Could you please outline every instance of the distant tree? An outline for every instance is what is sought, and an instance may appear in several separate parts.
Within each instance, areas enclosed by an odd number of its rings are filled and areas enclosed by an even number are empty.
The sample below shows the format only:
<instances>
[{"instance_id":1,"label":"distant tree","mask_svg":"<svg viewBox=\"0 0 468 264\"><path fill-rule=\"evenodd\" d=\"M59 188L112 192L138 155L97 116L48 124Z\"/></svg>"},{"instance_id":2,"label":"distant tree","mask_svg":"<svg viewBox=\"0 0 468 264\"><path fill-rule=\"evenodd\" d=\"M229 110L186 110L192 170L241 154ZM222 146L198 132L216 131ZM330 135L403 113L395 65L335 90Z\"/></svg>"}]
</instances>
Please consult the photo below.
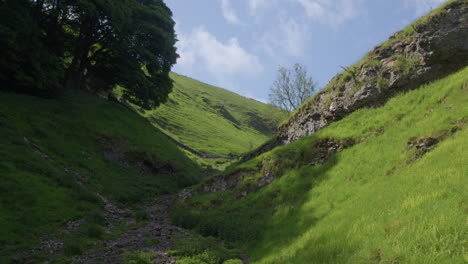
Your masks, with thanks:
<instances>
[{"instance_id":1,"label":"distant tree","mask_svg":"<svg viewBox=\"0 0 468 264\"><path fill-rule=\"evenodd\" d=\"M304 65L296 63L291 70L279 65L277 76L270 90L269 99L270 103L289 112L291 112L298 108L299 106L313 95L315 91L316 85L312 78L307 75L307 71Z\"/></svg>"}]
</instances>

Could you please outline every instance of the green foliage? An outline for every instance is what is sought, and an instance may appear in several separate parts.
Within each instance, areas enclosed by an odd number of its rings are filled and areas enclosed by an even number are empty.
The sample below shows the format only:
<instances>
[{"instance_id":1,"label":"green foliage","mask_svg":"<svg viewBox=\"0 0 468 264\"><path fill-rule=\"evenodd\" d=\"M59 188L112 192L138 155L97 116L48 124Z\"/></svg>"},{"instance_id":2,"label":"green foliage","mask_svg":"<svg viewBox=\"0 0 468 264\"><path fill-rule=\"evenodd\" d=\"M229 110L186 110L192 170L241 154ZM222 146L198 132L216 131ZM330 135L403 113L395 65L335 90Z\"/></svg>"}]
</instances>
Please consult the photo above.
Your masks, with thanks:
<instances>
[{"instance_id":1,"label":"green foliage","mask_svg":"<svg viewBox=\"0 0 468 264\"><path fill-rule=\"evenodd\" d=\"M404 57L406 56L400 55L395 55L394 57L396 60L396 66L399 70L405 74L407 74L411 72L420 62L420 58L419 57L409 58Z\"/></svg>"},{"instance_id":2,"label":"green foliage","mask_svg":"<svg viewBox=\"0 0 468 264\"><path fill-rule=\"evenodd\" d=\"M211 254L207 251L204 251L204 252L193 256L185 257L182 258L177 261L177 263L184 264L217 264L219 263L219 259L215 256Z\"/></svg>"},{"instance_id":3,"label":"green foliage","mask_svg":"<svg viewBox=\"0 0 468 264\"><path fill-rule=\"evenodd\" d=\"M155 254L150 252L139 251L137 252L126 252L123 254L124 260L124 264L153 264L156 256Z\"/></svg>"},{"instance_id":4,"label":"green foliage","mask_svg":"<svg viewBox=\"0 0 468 264\"><path fill-rule=\"evenodd\" d=\"M87 86L96 89L112 90L116 84L124 87L124 97L130 101L146 108L154 107L165 101L172 88L172 82L169 77L169 72L177 57L175 46L174 22L172 18L172 13L162 0L139 1L121 0L102 5L94 3L94 1L85 1L77 6L86 10L76 21L77 26L76 31L85 36L85 42L80 44L80 39L76 40L79 46L83 44L81 53L90 54L83 59L78 59L80 54L75 54L74 59L68 70L73 71L77 70L86 75L81 77L87 81ZM87 28L86 25L91 22L98 24L91 28ZM90 18L89 13L95 16Z\"/></svg>"},{"instance_id":5,"label":"green foliage","mask_svg":"<svg viewBox=\"0 0 468 264\"><path fill-rule=\"evenodd\" d=\"M103 231L102 227L96 224L88 224L83 228L85 228L84 230L87 237L92 238L101 238L103 234Z\"/></svg>"},{"instance_id":6,"label":"green foliage","mask_svg":"<svg viewBox=\"0 0 468 264\"><path fill-rule=\"evenodd\" d=\"M382 88L388 85L388 83L389 83L387 79L381 76L379 77L378 77L376 82L377 88L380 92Z\"/></svg>"},{"instance_id":7,"label":"green foliage","mask_svg":"<svg viewBox=\"0 0 468 264\"><path fill-rule=\"evenodd\" d=\"M153 198L161 194L174 192L185 186L196 183L200 176L200 169L160 132L145 120L123 106L82 93L70 94L59 100L47 100L24 95L0 93L0 245L0 263L8 262L11 256L37 245L39 239L48 233L52 235L69 221L84 219L85 223L76 238L67 238L66 249L67 254L74 254L90 245L95 238L103 236L101 228L105 223L102 215L103 205L99 198L93 193L97 191L115 203L130 204ZM104 158L101 141L104 134L125 146L124 150L158 157L160 161L171 165L176 172L169 174L149 174ZM52 158L55 162L49 162L36 153L34 148L25 142L23 136L39 146L43 152ZM64 172L63 167L78 173L84 178L86 189L79 185L74 174Z\"/></svg>"},{"instance_id":8,"label":"green foliage","mask_svg":"<svg viewBox=\"0 0 468 264\"><path fill-rule=\"evenodd\" d=\"M156 246L160 244L160 240L156 238L146 238L144 241L146 246Z\"/></svg>"},{"instance_id":9,"label":"green foliage","mask_svg":"<svg viewBox=\"0 0 468 264\"><path fill-rule=\"evenodd\" d=\"M135 219L140 222L142 221L146 221L150 219L150 217L148 213L142 208L137 208L135 211Z\"/></svg>"},{"instance_id":10,"label":"green foliage","mask_svg":"<svg viewBox=\"0 0 468 264\"><path fill-rule=\"evenodd\" d=\"M224 192L194 196L173 211L172 218L175 222L205 234L216 234L219 238L236 244L250 256L253 263L442 263L463 263L465 256L465 230L468 169L465 160L467 154L468 67L459 72L439 81L393 98L385 106L375 109L361 109L310 136L305 137L290 144L276 148L238 167L260 170L276 168L277 176L271 184L242 198L237 197L240 190L235 189ZM316 149L316 141L326 138L337 140L353 139L358 143L332 156L323 164L309 165ZM411 159L413 152L407 145L411 138L446 136L419 160ZM214 200L222 201L215 207L205 205ZM261 230L256 236L250 235L249 230ZM253 176L243 174L244 179ZM241 235L235 236L236 231Z\"/></svg>"},{"instance_id":11,"label":"green foliage","mask_svg":"<svg viewBox=\"0 0 468 264\"><path fill-rule=\"evenodd\" d=\"M233 259L239 256L240 254L237 250L228 248L227 245L221 243L212 237L204 237L197 235L190 235L192 236L176 237L174 238L173 242L177 250L171 252L172 255L177 257L177 263L182 263L193 264L197 263L210 264L220 264L230 259Z\"/></svg>"},{"instance_id":12,"label":"green foliage","mask_svg":"<svg viewBox=\"0 0 468 264\"><path fill-rule=\"evenodd\" d=\"M365 64L365 65L370 66L377 67L381 67L382 65L382 61L377 59L373 59L373 60L366 61Z\"/></svg>"},{"instance_id":13,"label":"green foliage","mask_svg":"<svg viewBox=\"0 0 468 264\"><path fill-rule=\"evenodd\" d=\"M243 261L239 259L232 259L228 260L222 263L225 264L243 264Z\"/></svg>"},{"instance_id":14,"label":"green foliage","mask_svg":"<svg viewBox=\"0 0 468 264\"><path fill-rule=\"evenodd\" d=\"M175 44L176 40L171 11L162 0L117 0L113 1L99 0L64 1L46 0L37 1L19 0L2 1L0 8L0 42L2 46L0 64L0 80L2 90L6 90L50 97L56 96L59 92L63 92L63 85L68 89L89 89L100 92L113 90L116 85L125 86L124 94L127 100L146 108L157 106L166 100L172 88L172 82L169 77L170 70L177 58Z\"/></svg>"},{"instance_id":15,"label":"green foliage","mask_svg":"<svg viewBox=\"0 0 468 264\"><path fill-rule=\"evenodd\" d=\"M204 154L227 156L231 155L236 156L253 149L268 140L274 133L279 122L285 117L280 109L259 102L236 94L223 89L211 86L177 74L170 74L174 82L174 92L170 94L168 102L154 110L141 112L144 117L167 134L186 145ZM217 168L216 160L209 164Z\"/></svg>"},{"instance_id":16,"label":"green foliage","mask_svg":"<svg viewBox=\"0 0 468 264\"><path fill-rule=\"evenodd\" d=\"M35 19L35 15L32 11L33 7L31 2L27 0L8 0L1 3L0 8L0 44L2 48L0 50L0 90L13 91L43 96L54 96L58 94L61 89L64 71L62 64L62 59L58 56L56 47L47 42L46 36L42 35L40 26Z\"/></svg>"}]
</instances>

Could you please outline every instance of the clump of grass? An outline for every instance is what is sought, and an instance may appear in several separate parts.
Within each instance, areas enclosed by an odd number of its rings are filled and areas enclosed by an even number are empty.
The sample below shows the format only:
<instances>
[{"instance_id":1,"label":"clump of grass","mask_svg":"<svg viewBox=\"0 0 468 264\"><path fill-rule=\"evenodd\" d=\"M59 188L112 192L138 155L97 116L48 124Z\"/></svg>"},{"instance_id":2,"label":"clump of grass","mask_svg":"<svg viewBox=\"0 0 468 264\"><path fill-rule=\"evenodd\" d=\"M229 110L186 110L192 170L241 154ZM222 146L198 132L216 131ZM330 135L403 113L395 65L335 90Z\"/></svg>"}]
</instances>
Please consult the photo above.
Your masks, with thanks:
<instances>
[{"instance_id":1,"label":"clump of grass","mask_svg":"<svg viewBox=\"0 0 468 264\"><path fill-rule=\"evenodd\" d=\"M71 239L73 240L69 240L65 241L64 246L64 247L62 250L65 256L74 256L82 254L84 251L84 247L81 241L77 239Z\"/></svg>"},{"instance_id":2,"label":"clump of grass","mask_svg":"<svg viewBox=\"0 0 468 264\"><path fill-rule=\"evenodd\" d=\"M367 66L376 67L381 67L382 65L382 61L378 59L371 59L373 60L369 60L365 62L366 67Z\"/></svg>"},{"instance_id":3,"label":"clump of grass","mask_svg":"<svg viewBox=\"0 0 468 264\"><path fill-rule=\"evenodd\" d=\"M226 261L222 263L224 264L243 264L243 261L239 259L232 259L228 260L226 260Z\"/></svg>"},{"instance_id":4,"label":"clump of grass","mask_svg":"<svg viewBox=\"0 0 468 264\"><path fill-rule=\"evenodd\" d=\"M102 227L96 224L94 224L88 223L84 225L84 231L86 236L93 239L97 239L102 237L104 233Z\"/></svg>"},{"instance_id":5,"label":"clump of grass","mask_svg":"<svg viewBox=\"0 0 468 264\"><path fill-rule=\"evenodd\" d=\"M220 261L218 257L207 251L203 251L205 252L196 255L184 257L179 258L177 262L177 263L184 264L216 264L220 263Z\"/></svg>"},{"instance_id":6,"label":"clump of grass","mask_svg":"<svg viewBox=\"0 0 468 264\"><path fill-rule=\"evenodd\" d=\"M156 238L154 238L148 237L150 238L145 238L144 241L145 245L150 246L156 246L160 244L160 240Z\"/></svg>"},{"instance_id":7,"label":"clump of grass","mask_svg":"<svg viewBox=\"0 0 468 264\"><path fill-rule=\"evenodd\" d=\"M104 218L102 210L96 209L94 209L89 212L85 218L85 221L88 223L96 224L102 226L104 226L106 222L105 218Z\"/></svg>"},{"instance_id":8,"label":"clump of grass","mask_svg":"<svg viewBox=\"0 0 468 264\"><path fill-rule=\"evenodd\" d=\"M399 54L393 56L396 60L396 65L397 69L401 71L402 73L406 74L410 73L413 69L415 69L420 62L421 58L419 57L407 58L404 56Z\"/></svg>"},{"instance_id":9,"label":"clump of grass","mask_svg":"<svg viewBox=\"0 0 468 264\"><path fill-rule=\"evenodd\" d=\"M188 237L184 236L175 237L172 242L177 250L169 252L170 254L177 257L177 263L188 263L186 264L198 263L215 264L222 263L230 259L234 259L240 255L238 250L228 248L226 244L221 243L212 237L205 237L198 235L192 235Z\"/></svg>"},{"instance_id":10,"label":"clump of grass","mask_svg":"<svg viewBox=\"0 0 468 264\"><path fill-rule=\"evenodd\" d=\"M150 219L150 215L142 208L137 207L139 208L135 209L134 215L137 222L141 222L146 221Z\"/></svg>"},{"instance_id":11,"label":"clump of grass","mask_svg":"<svg viewBox=\"0 0 468 264\"><path fill-rule=\"evenodd\" d=\"M384 87L388 86L389 82L387 79L381 76L378 76L376 82L376 86L379 92L381 92Z\"/></svg>"},{"instance_id":12,"label":"clump of grass","mask_svg":"<svg viewBox=\"0 0 468 264\"><path fill-rule=\"evenodd\" d=\"M150 264L154 263L156 256L154 253L142 251L132 252L127 251L123 253L124 264Z\"/></svg>"}]
</instances>

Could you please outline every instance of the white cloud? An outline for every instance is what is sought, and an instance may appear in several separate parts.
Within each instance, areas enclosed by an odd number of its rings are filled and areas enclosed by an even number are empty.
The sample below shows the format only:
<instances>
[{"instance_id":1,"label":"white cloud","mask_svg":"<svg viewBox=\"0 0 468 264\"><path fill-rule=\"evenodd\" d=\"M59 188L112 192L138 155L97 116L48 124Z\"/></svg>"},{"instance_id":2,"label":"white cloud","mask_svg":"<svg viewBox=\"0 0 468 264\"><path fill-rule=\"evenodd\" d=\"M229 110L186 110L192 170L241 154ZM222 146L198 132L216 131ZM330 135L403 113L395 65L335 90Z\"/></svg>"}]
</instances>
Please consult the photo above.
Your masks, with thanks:
<instances>
[{"instance_id":1,"label":"white cloud","mask_svg":"<svg viewBox=\"0 0 468 264\"><path fill-rule=\"evenodd\" d=\"M178 42L176 43L177 51L178 55L179 53L179 57L176 64L180 65L187 70L191 71L195 63L195 55L194 51L190 49L190 45L189 41L185 35L181 34L177 34ZM176 22L176 32L179 32L177 24L178 25Z\"/></svg>"},{"instance_id":2,"label":"white cloud","mask_svg":"<svg viewBox=\"0 0 468 264\"><path fill-rule=\"evenodd\" d=\"M231 6L229 0L222 0L221 4L223 15L226 20L227 21L232 24L242 24L239 19L234 10Z\"/></svg>"},{"instance_id":3,"label":"white cloud","mask_svg":"<svg viewBox=\"0 0 468 264\"><path fill-rule=\"evenodd\" d=\"M366 13L364 6L362 6L363 0L338 0L334 1L324 0L292 0L301 5L304 9L307 15L311 19L316 20L321 23L335 28L347 21L357 18L361 15Z\"/></svg>"},{"instance_id":4,"label":"white cloud","mask_svg":"<svg viewBox=\"0 0 468 264\"><path fill-rule=\"evenodd\" d=\"M245 97L250 98L263 103L268 103L268 100L264 98L258 97L251 91L241 91L241 94Z\"/></svg>"},{"instance_id":5,"label":"white cloud","mask_svg":"<svg viewBox=\"0 0 468 264\"><path fill-rule=\"evenodd\" d=\"M264 34L260 41L263 49L267 52L270 56L275 57L277 56L276 52L285 53L289 55L297 57L305 55L307 44L310 39L309 29L307 24L298 22L292 18L287 19L281 19L278 26L269 31Z\"/></svg>"},{"instance_id":6,"label":"white cloud","mask_svg":"<svg viewBox=\"0 0 468 264\"><path fill-rule=\"evenodd\" d=\"M194 67L203 68L219 81L227 81L238 76L253 76L263 71L263 67L257 56L251 54L239 45L237 38L231 38L225 43L221 42L213 35L202 27L197 27L188 35L178 33L179 41L177 45L180 58L177 65L185 70L190 72Z\"/></svg>"},{"instance_id":7,"label":"white cloud","mask_svg":"<svg viewBox=\"0 0 468 264\"><path fill-rule=\"evenodd\" d=\"M248 3L250 11L252 15L255 15L258 9L267 6L268 1L266 0L248 0Z\"/></svg>"},{"instance_id":8,"label":"white cloud","mask_svg":"<svg viewBox=\"0 0 468 264\"><path fill-rule=\"evenodd\" d=\"M405 8L414 9L415 9L416 16L417 15L422 15L428 12L432 9L436 8L441 4L447 1L448 0L404 0L404 4Z\"/></svg>"}]
</instances>

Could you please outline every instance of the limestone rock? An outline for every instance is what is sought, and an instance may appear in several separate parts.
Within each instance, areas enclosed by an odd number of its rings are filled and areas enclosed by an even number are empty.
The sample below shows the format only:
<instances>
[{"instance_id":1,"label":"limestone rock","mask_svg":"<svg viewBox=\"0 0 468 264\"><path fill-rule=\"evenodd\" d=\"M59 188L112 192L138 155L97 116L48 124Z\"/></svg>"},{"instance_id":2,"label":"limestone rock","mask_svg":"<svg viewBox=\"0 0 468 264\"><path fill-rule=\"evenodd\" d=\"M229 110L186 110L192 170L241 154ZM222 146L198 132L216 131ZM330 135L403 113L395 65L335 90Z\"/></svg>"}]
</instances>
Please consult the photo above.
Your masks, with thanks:
<instances>
[{"instance_id":1,"label":"limestone rock","mask_svg":"<svg viewBox=\"0 0 468 264\"><path fill-rule=\"evenodd\" d=\"M346 69L350 74L341 73L331 80L328 89L321 91L310 101L299 109L285 124L280 127L276 144L286 144L313 133L331 123L339 120L356 110L362 108L371 108L380 106L397 93L417 88L421 85L438 79L455 72L468 65L468 3L462 0L458 0L444 7L442 11L431 16L427 20L412 26L413 32L406 36L403 31L396 33L390 37L389 42L376 47L368 55L367 61L372 63L365 63Z\"/></svg>"}]
</instances>

